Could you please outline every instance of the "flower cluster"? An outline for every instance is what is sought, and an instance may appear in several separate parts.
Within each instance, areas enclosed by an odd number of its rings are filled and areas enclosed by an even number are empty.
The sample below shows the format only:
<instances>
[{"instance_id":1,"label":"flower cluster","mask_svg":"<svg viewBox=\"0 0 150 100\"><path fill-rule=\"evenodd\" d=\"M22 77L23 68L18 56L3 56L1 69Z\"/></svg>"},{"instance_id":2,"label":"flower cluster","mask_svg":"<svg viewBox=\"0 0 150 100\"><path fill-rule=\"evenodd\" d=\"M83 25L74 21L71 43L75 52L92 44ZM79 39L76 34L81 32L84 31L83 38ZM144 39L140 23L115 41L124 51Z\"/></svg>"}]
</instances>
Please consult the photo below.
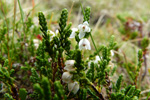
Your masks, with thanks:
<instances>
[{"instance_id":1,"label":"flower cluster","mask_svg":"<svg viewBox=\"0 0 150 100\"><path fill-rule=\"evenodd\" d=\"M76 36L76 32L79 31L79 36L78 34L79 39L81 39L79 42L79 49L82 50L91 50L91 48L90 43L88 39L84 38L87 32L91 32L91 28L89 26L88 22L86 21L82 24L78 25L78 28L72 28L72 32L70 36L70 38L74 38Z\"/></svg>"},{"instance_id":2,"label":"flower cluster","mask_svg":"<svg viewBox=\"0 0 150 100\"><path fill-rule=\"evenodd\" d=\"M79 39L80 39L79 44L79 49L82 50L91 50L91 48L89 40L86 38L85 37L86 33L91 32L91 28L89 26L88 22L86 21L82 24L78 25L78 28L72 28L72 32L70 36L70 38L75 38L76 35L78 35ZM64 71L65 69L65 71L62 76L62 80L63 82L68 84L68 89L71 93L71 91L75 94L78 92L79 88L79 83L77 81L73 81L72 79L73 75L71 72L76 71L76 69L74 67L75 60L67 60L65 63ZM77 30L78 32L79 30L79 34L77 34Z\"/></svg>"},{"instance_id":3,"label":"flower cluster","mask_svg":"<svg viewBox=\"0 0 150 100\"><path fill-rule=\"evenodd\" d=\"M67 70L63 73L62 78L62 80L63 82L68 84L68 89L71 93L71 91L75 94L78 92L79 88L79 83L76 81L74 81L72 80L73 74L71 74L71 72L76 70L74 67L74 65L75 61L73 60L67 60L65 63L64 71L65 70Z\"/></svg>"}]
</instances>

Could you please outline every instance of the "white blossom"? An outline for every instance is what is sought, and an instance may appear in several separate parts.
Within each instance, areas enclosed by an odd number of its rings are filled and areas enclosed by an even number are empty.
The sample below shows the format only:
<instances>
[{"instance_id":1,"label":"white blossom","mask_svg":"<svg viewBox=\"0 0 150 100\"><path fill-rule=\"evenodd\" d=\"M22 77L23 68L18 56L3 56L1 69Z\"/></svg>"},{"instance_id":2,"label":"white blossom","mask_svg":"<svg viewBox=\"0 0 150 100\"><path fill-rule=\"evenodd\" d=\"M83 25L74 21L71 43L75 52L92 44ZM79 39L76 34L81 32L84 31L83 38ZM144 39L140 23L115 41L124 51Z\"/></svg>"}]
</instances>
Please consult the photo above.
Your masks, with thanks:
<instances>
[{"instance_id":1,"label":"white blossom","mask_svg":"<svg viewBox=\"0 0 150 100\"><path fill-rule=\"evenodd\" d=\"M25 46L28 47L29 46L28 43L25 43Z\"/></svg>"},{"instance_id":2,"label":"white blossom","mask_svg":"<svg viewBox=\"0 0 150 100\"><path fill-rule=\"evenodd\" d=\"M94 63L96 63L97 65L98 61L100 61L100 57L98 56L97 56L96 55Z\"/></svg>"},{"instance_id":3,"label":"white blossom","mask_svg":"<svg viewBox=\"0 0 150 100\"><path fill-rule=\"evenodd\" d=\"M89 61L88 63L88 67L90 67L90 66L93 61Z\"/></svg>"},{"instance_id":4,"label":"white blossom","mask_svg":"<svg viewBox=\"0 0 150 100\"><path fill-rule=\"evenodd\" d=\"M79 43L79 49L82 50L86 49L87 51L87 49L90 50L91 50L91 48L90 43L88 39L84 38L85 39L81 39Z\"/></svg>"},{"instance_id":5,"label":"white blossom","mask_svg":"<svg viewBox=\"0 0 150 100\"><path fill-rule=\"evenodd\" d=\"M114 54L113 50L109 51L111 52L111 56L114 56Z\"/></svg>"},{"instance_id":6,"label":"white blossom","mask_svg":"<svg viewBox=\"0 0 150 100\"><path fill-rule=\"evenodd\" d=\"M64 72L62 76L62 81L66 83L67 83L71 82L71 78L74 76L68 72Z\"/></svg>"},{"instance_id":7,"label":"white blossom","mask_svg":"<svg viewBox=\"0 0 150 100\"><path fill-rule=\"evenodd\" d=\"M40 40L36 39L33 39L33 42L36 49L39 47Z\"/></svg>"},{"instance_id":8,"label":"white blossom","mask_svg":"<svg viewBox=\"0 0 150 100\"><path fill-rule=\"evenodd\" d=\"M39 40L37 39L33 39L33 43L39 43Z\"/></svg>"},{"instance_id":9,"label":"white blossom","mask_svg":"<svg viewBox=\"0 0 150 100\"><path fill-rule=\"evenodd\" d=\"M88 62L88 67L90 67L91 63L94 62L94 64L98 64L98 63L100 60L99 56L95 56L95 60L92 60ZM101 56L101 58L102 58L102 57Z\"/></svg>"},{"instance_id":10,"label":"white blossom","mask_svg":"<svg viewBox=\"0 0 150 100\"><path fill-rule=\"evenodd\" d=\"M86 32L90 32L91 31L91 27L90 29L88 22L86 21L82 24L78 25L79 33L79 37L80 39L84 37Z\"/></svg>"},{"instance_id":11,"label":"white blossom","mask_svg":"<svg viewBox=\"0 0 150 100\"><path fill-rule=\"evenodd\" d=\"M75 62L75 60L68 60L65 62L65 66L64 69L68 71L75 71L75 68L73 67Z\"/></svg>"},{"instance_id":12,"label":"white blossom","mask_svg":"<svg viewBox=\"0 0 150 100\"><path fill-rule=\"evenodd\" d=\"M59 32L58 28L55 33L56 33L56 36Z\"/></svg>"},{"instance_id":13,"label":"white blossom","mask_svg":"<svg viewBox=\"0 0 150 100\"><path fill-rule=\"evenodd\" d=\"M78 92L79 88L79 83L75 81L76 82L72 82L68 84L68 89L71 93L71 91L75 94Z\"/></svg>"},{"instance_id":14,"label":"white blossom","mask_svg":"<svg viewBox=\"0 0 150 100\"><path fill-rule=\"evenodd\" d=\"M56 32L50 31L52 30L47 30L47 34L51 35L50 36L50 42L53 38L53 37L57 36L57 35L59 32L57 29Z\"/></svg>"},{"instance_id":15,"label":"white blossom","mask_svg":"<svg viewBox=\"0 0 150 100\"><path fill-rule=\"evenodd\" d=\"M72 28L72 32L70 36L70 38L75 38L76 32L77 31L79 30L76 28Z\"/></svg>"}]
</instances>

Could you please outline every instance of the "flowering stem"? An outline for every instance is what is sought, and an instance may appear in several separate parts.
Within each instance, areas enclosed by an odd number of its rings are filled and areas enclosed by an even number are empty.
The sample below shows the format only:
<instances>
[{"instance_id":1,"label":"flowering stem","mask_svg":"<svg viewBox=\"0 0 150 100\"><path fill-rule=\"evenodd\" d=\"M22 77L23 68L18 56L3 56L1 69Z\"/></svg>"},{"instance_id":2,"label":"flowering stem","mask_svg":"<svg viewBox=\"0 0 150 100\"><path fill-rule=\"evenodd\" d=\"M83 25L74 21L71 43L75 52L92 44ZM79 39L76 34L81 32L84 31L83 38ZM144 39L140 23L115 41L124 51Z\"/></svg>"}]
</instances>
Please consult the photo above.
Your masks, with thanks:
<instances>
[{"instance_id":1,"label":"flowering stem","mask_svg":"<svg viewBox=\"0 0 150 100\"><path fill-rule=\"evenodd\" d=\"M93 44L98 55L101 61L102 61L101 56L99 54L96 46L92 36L90 32L90 36ZM83 15L85 15L84 12L81 1L79 0L80 1L80 5L82 10Z\"/></svg>"},{"instance_id":2,"label":"flowering stem","mask_svg":"<svg viewBox=\"0 0 150 100\"><path fill-rule=\"evenodd\" d=\"M100 54L99 54L96 46L93 38L90 32L90 36L95 49L101 61L102 61Z\"/></svg>"}]
</instances>

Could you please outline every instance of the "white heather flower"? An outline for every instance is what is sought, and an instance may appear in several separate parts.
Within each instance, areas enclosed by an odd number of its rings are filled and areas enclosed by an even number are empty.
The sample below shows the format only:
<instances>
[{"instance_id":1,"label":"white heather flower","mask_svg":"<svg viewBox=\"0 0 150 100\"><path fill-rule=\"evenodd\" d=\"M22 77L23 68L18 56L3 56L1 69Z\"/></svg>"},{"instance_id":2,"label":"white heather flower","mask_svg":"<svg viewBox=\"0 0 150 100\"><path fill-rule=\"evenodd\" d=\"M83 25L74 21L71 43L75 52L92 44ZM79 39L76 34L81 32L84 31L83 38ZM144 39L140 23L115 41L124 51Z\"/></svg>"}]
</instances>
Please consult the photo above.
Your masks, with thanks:
<instances>
[{"instance_id":1,"label":"white heather flower","mask_svg":"<svg viewBox=\"0 0 150 100\"><path fill-rule=\"evenodd\" d=\"M68 84L68 89L71 93L71 91L75 94L78 92L79 88L79 83L75 81L76 82L72 82Z\"/></svg>"},{"instance_id":2,"label":"white heather flower","mask_svg":"<svg viewBox=\"0 0 150 100\"><path fill-rule=\"evenodd\" d=\"M53 31L49 30L47 30L47 34L51 35L50 36L50 42L52 40L54 36L56 36L59 32L57 29L55 33Z\"/></svg>"},{"instance_id":3,"label":"white heather flower","mask_svg":"<svg viewBox=\"0 0 150 100\"><path fill-rule=\"evenodd\" d=\"M100 61L100 57L98 56L97 56L96 55L94 63L96 63L97 65L98 61Z\"/></svg>"},{"instance_id":4,"label":"white heather flower","mask_svg":"<svg viewBox=\"0 0 150 100\"><path fill-rule=\"evenodd\" d=\"M90 43L88 39L84 38L85 39L81 39L79 43L79 49L81 50L85 49L88 50L86 49L91 50L91 48Z\"/></svg>"},{"instance_id":5,"label":"white heather flower","mask_svg":"<svg viewBox=\"0 0 150 100\"><path fill-rule=\"evenodd\" d=\"M94 62L94 64L98 64L98 63L100 60L99 56L95 56L95 60L89 61L88 63L88 67L90 67L91 63ZM102 57L101 56L101 58L102 58Z\"/></svg>"},{"instance_id":6,"label":"white heather flower","mask_svg":"<svg viewBox=\"0 0 150 100\"><path fill-rule=\"evenodd\" d=\"M93 61L89 61L88 63L88 67L90 67L90 66Z\"/></svg>"},{"instance_id":7,"label":"white heather flower","mask_svg":"<svg viewBox=\"0 0 150 100\"><path fill-rule=\"evenodd\" d=\"M36 49L40 46L39 45L40 41L37 39L33 39L33 42Z\"/></svg>"},{"instance_id":8,"label":"white heather flower","mask_svg":"<svg viewBox=\"0 0 150 100\"><path fill-rule=\"evenodd\" d=\"M90 32L91 30L87 21L86 21L82 24L78 25L79 33L79 37L80 39L84 37L86 32Z\"/></svg>"},{"instance_id":9,"label":"white heather flower","mask_svg":"<svg viewBox=\"0 0 150 100\"><path fill-rule=\"evenodd\" d=\"M79 30L76 28L72 28L72 32L70 36L70 38L75 38L76 32L77 31Z\"/></svg>"},{"instance_id":10,"label":"white heather flower","mask_svg":"<svg viewBox=\"0 0 150 100\"><path fill-rule=\"evenodd\" d=\"M114 54L113 50L109 51L111 52L111 56L114 56Z\"/></svg>"},{"instance_id":11,"label":"white heather flower","mask_svg":"<svg viewBox=\"0 0 150 100\"><path fill-rule=\"evenodd\" d=\"M56 36L59 32L58 28L55 33L56 33Z\"/></svg>"},{"instance_id":12,"label":"white heather flower","mask_svg":"<svg viewBox=\"0 0 150 100\"><path fill-rule=\"evenodd\" d=\"M25 43L25 46L28 47L29 46L28 43Z\"/></svg>"},{"instance_id":13,"label":"white heather flower","mask_svg":"<svg viewBox=\"0 0 150 100\"><path fill-rule=\"evenodd\" d=\"M64 72L62 76L62 81L66 83L67 83L71 82L71 78L74 76L68 72Z\"/></svg>"},{"instance_id":14,"label":"white heather flower","mask_svg":"<svg viewBox=\"0 0 150 100\"><path fill-rule=\"evenodd\" d=\"M39 40L37 39L33 39L33 43L39 43Z\"/></svg>"},{"instance_id":15,"label":"white heather flower","mask_svg":"<svg viewBox=\"0 0 150 100\"><path fill-rule=\"evenodd\" d=\"M75 71L75 68L73 67L75 62L75 60L68 60L65 62L65 66L64 69L68 71Z\"/></svg>"}]
</instances>

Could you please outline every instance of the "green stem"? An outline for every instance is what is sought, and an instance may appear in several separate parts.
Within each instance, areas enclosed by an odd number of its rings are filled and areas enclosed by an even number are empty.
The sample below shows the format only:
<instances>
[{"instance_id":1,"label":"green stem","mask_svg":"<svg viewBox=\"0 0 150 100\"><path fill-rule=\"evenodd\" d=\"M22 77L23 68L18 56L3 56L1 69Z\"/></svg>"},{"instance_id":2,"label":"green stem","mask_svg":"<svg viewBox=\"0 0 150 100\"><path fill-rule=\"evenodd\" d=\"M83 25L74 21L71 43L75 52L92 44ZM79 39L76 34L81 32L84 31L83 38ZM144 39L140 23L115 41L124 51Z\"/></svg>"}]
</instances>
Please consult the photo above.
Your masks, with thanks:
<instances>
[{"instance_id":1,"label":"green stem","mask_svg":"<svg viewBox=\"0 0 150 100\"><path fill-rule=\"evenodd\" d=\"M99 55L98 50L96 46L93 38L91 33L90 32L90 36L95 49L101 61L102 61L100 54Z\"/></svg>"},{"instance_id":2,"label":"green stem","mask_svg":"<svg viewBox=\"0 0 150 100\"><path fill-rule=\"evenodd\" d=\"M24 43L25 41L25 30L24 17L24 13L21 5L20 0L18 0L19 10L20 8L21 20L23 25L24 37Z\"/></svg>"},{"instance_id":3,"label":"green stem","mask_svg":"<svg viewBox=\"0 0 150 100\"><path fill-rule=\"evenodd\" d=\"M26 32L25 27L26 29L25 25L24 20L25 22L24 17L24 13L21 5L20 0L18 0L18 3L20 11L21 19L23 26L23 32L24 34L23 39L23 43L26 43ZM25 47L23 47L25 45L21 45L23 46L21 47L24 48L23 51L22 49L24 56L27 51L27 48ZM25 61L25 57L23 57L23 63Z\"/></svg>"},{"instance_id":4,"label":"green stem","mask_svg":"<svg viewBox=\"0 0 150 100\"><path fill-rule=\"evenodd\" d=\"M15 27L16 15L16 8L17 0L14 0L14 16L13 27L13 31L12 44L12 49L14 45L14 37Z\"/></svg>"},{"instance_id":5,"label":"green stem","mask_svg":"<svg viewBox=\"0 0 150 100\"><path fill-rule=\"evenodd\" d=\"M24 14L23 10L21 6L20 0L18 0L18 3L20 11L21 16L21 20L23 24L23 28L24 26Z\"/></svg>"},{"instance_id":6,"label":"green stem","mask_svg":"<svg viewBox=\"0 0 150 100\"><path fill-rule=\"evenodd\" d=\"M81 1L79 0L80 1L80 5L82 10L83 16L84 14L84 12Z\"/></svg>"}]
</instances>

